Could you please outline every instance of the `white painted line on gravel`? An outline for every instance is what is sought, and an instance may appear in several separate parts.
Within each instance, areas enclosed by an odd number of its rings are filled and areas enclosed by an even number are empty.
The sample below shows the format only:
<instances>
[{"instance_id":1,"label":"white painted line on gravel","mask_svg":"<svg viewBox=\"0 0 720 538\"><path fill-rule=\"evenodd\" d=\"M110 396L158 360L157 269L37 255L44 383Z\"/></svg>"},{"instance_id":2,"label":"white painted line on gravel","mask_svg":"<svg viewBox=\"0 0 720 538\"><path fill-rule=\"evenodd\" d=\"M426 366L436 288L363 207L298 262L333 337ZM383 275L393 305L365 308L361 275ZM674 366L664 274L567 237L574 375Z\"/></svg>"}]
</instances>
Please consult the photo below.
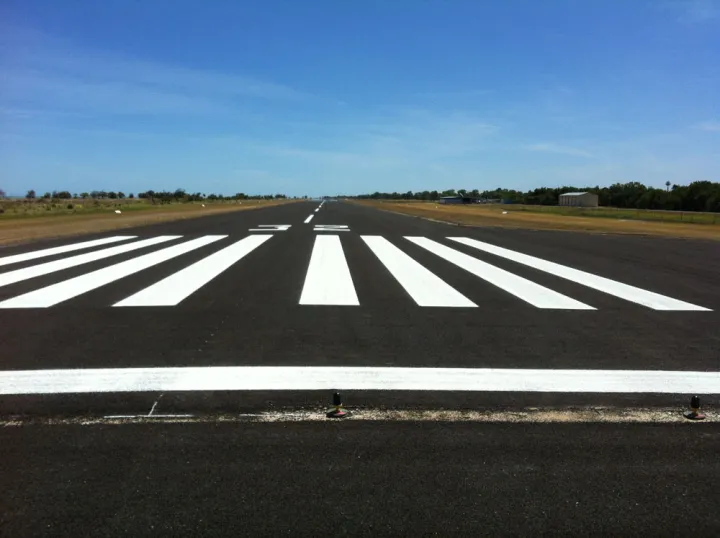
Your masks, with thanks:
<instances>
[{"instance_id":1,"label":"white painted line on gravel","mask_svg":"<svg viewBox=\"0 0 720 538\"><path fill-rule=\"evenodd\" d=\"M341 305L358 306L359 302L339 236L334 235L330 236L316 236L299 304L304 305Z\"/></svg>"},{"instance_id":2,"label":"white painted line on gravel","mask_svg":"<svg viewBox=\"0 0 720 538\"><path fill-rule=\"evenodd\" d=\"M313 219L314 215L311 215L305 219L304 223L306 224L311 223L309 222Z\"/></svg>"},{"instance_id":3,"label":"white painted line on gravel","mask_svg":"<svg viewBox=\"0 0 720 538\"><path fill-rule=\"evenodd\" d=\"M138 236L114 236L105 238L67 245L18 254L0 258L0 266L27 261L43 257L53 256L53 255L66 253L93 247L136 238Z\"/></svg>"},{"instance_id":4,"label":"white painted line on gravel","mask_svg":"<svg viewBox=\"0 0 720 538\"><path fill-rule=\"evenodd\" d=\"M52 285L0 302L0 308L46 308L80 295L150 267L224 238L227 235L209 235L176 245L113 265Z\"/></svg>"},{"instance_id":5,"label":"white painted line on gravel","mask_svg":"<svg viewBox=\"0 0 720 538\"><path fill-rule=\"evenodd\" d=\"M418 305L425 307L477 307L474 303L384 238L380 236L360 236L363 240L380 261Z\"/></svg>"},{"instance_id":6,"label":"white painted line on gravel","mask_svg":"<svg viewBox=\"0 0 720 538\"><path fill-rule=\"evenodd\" d=\"M596 310L590 306L513 274L424 237L406 237L409 241L458 266L515 296L539 308L548 309L589 310Z\"/></svg>"},{"instance_id":7,"label":"white painted line on gravel","mask_svg":"<svg viewBox=\"0 0 720 538\"><path fill-rule=\"evenodd\" d=\"M251 235L205 258L132 295L114 305L116 307L137 306L141 307L154 306L175 306L241 259L274 236L270 235Z\"/></svg>"},{"instance_id":8,"label":"white painted line on gravel","mask_svg":"<svg viewBox=\"0 0 720 538\"><path fill-rule=\"evenodd\" d=\"M535 257L472 239L461 237L449 237L448 239L477 249L539 270L617 297L626 300L657 310L670 311L712 311L706 308L678 300L616 281Z\"/></svg>"},{"instance_id":9,"label":"white painted line on gravel","mask_svg":"<svg viewBox=\"0 0 720 538\"><path fill-rule=\"evenodd\" d=\"M182 391L261 390L362 390L526 392L720 394L720 372L615 370L488 369L480 368L332 367L269 367L249 366L217 367L127 368L0 371L0 395L79 393Z\"/></svg>"},{"instance_id":10,"label":"white painted line on gravel","mask_svg":"<svg viewBox=\"0 0 720 538\"><path fill-rule=\"evenodd\" d=\"M85 264L150 246L180 238L181 236L160 236L153 238L108 248L98 251L79 255L8 272L0 275L0 287L51 273Z\"/></svg>"}]
</instances>

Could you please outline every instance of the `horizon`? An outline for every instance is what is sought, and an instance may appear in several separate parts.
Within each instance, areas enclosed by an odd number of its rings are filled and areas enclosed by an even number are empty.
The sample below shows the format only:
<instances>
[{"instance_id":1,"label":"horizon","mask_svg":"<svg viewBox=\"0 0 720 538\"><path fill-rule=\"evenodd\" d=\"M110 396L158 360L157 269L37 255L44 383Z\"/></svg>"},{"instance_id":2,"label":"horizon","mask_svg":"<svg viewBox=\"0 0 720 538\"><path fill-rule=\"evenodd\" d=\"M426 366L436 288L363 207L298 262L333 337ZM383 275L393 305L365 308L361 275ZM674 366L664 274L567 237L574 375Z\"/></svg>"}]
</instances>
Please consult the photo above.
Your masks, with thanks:
<instances>
[{"instance_id":1,"label":"horizon","mask_svg":"<svg viewBox=\"0 0 720 538\"><path fill-rule=\"evenodd\" d=\"M49 0L29 0L0 6L0 122L0 186L8 195L21 196L27 191L176 190L232 195L237 192L317 197L323 195L458 189L488 190L602 186L635 181L657 188L696 181L720 181L720 113L717 98L720 93L720 0L678 0L641 2L553 0L541 4L524 0L484 6L472 1L368 2L356 6L324 1L305 3L275 0L262 3L218 2L206 5L187 0L121 5L79 0L71 8Z\"/></svg>"}]
</instances>

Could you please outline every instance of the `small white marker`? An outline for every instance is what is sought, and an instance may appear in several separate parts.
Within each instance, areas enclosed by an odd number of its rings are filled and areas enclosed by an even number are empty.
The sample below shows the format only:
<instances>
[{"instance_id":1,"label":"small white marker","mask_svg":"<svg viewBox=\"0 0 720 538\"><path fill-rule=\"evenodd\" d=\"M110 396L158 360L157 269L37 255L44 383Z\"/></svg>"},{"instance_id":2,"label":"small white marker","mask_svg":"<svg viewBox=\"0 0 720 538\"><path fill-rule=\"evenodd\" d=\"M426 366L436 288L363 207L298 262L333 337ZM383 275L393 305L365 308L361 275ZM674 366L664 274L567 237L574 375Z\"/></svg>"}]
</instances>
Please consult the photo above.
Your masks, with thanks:
<instances>
[{"instance_id":1,"label":"small white marker","mask_svg":"<svg viewBox=\"0 0 720 538\"><path fill-rule=\"evenodd\" d=\"M325 232L323 231L332 232L345 232L350 231L347 225L316 225L313 231L318 232Z\"/></svg>"},{"instance_id":2,"label":"small white marker","mask_svg":"<svg viewBox=\"0 0 720 538\"><path fill-rule=\"evenodd\" d=\"M250 229L248 231L255 232L266 232L283 231L287 231L292 225L278 225L274 224L272 225L258 225L258 228Z\"/></svg>"}]
</instances>

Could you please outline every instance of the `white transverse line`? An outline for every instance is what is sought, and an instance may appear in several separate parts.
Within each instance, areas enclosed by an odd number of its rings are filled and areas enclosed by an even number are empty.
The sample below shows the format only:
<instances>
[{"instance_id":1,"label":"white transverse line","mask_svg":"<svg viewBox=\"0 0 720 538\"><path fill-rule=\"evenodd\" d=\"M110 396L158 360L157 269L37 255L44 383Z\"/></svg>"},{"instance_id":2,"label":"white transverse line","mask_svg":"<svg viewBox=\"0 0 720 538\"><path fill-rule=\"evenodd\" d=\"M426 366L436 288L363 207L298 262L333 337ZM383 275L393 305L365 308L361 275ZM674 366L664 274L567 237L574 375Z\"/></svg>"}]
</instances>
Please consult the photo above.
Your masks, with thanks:
<instances>
[{"instance_id":1,"label":"white transverse line","mask_svg":"<svg viewBox=\"0 0 720 538\"><path fill-rule=\"evenodd\" d=\"M135 306L172 306L176 305L258 247L274 236L271 235L251 235L209 256L115 304L114 307Z\"/></svg>"},{"instance_id":2,"label":"white transverse line","mask_svg":"<svg viewBox=\"0 0 720 538\"><path fill-rule=\"evenodd\" d=\"M52 285L0 302L0 308L38 308L49 307L130 275L203 246L227 237L226 235L211 235L195 239L113 265Z\"/></svg>"},{"instance_id":3,"label":"white transverse line","mask_svg":"<svg viewBox=\"0 0 720 538\"><path fill-rule=\"evenodd\" d=\"M579 270L496 246L471 239L459 237L449 237L450 240L517 262L591 288L656 310L675 311L712 311L706 308L678 300Z\"/></svg>"},{"instance_id":4,"label":"white transverse line","mask_svg":"<svg viewBox=\"0 0 720 538\"><path fill-rule=\"evenodd\" d=\"M475 304L384 238L379 236L361 236L362 239L372 251L418 305L426 307L477 307Z\"/></svg>"},{"instance_id":5,"label":"white transverse line","mask_svg":"<svg viewBox=\"0 0 720 538\"><path fill-rule=\"evenodd\" d=\"M316 236L299 304L304 305L348 305L357 306L359 303L352 279L342 247L339 236Z\"/></svg>"},{"instance_id":6,"label":"white transverse line","mask_svg":"<svg viewBox=\"0 0 720 538\"><path fill-rule=\"evenodd\" d=\"M129 252L146 247L176 239L183 236L159 236L157 237L104 249L99 251L88 253L41 264L0 274L0 287L58 271L103 259L120 254Z\"/></svg>"},{"instance_id":7,"label":"white transverse line","mask_svg":"<svg viewBox=\"0 0 720 538\"><path fill-rule=\"evenodd\" d=\"M56 247L0 258L0 266L27 261L43 257L53 256L53 255L66 253L102 245L136 238L136 236L114 236L105 238L89 241Z\"/></svg>"},{"instance_id":8,"label":"white transverse line","mask_svg":"<svg viewBox=\"0 0 720 538\"><path fill-rule=\"evenodd\" d=\"M306 224L308 223L313 219L314 215L310 215L304 222Z\"/></svg>"},{"instance_id":9,"label":"white transverse line","mask_svg":"<svg viewBox=\"0 0 720 538\"><path fill-rule=\"evenodd\" d=\"M683 394L720 394L720 372L616 370L489 369L479 368L333 367L272 367L239 366L235 367L178 367L0 371L0 395L77 393L187 391L211 391L234 390L242 391L301 390L359 390L535 392L582 393L660 393Z\"/></svg>"},{"instance_id":10,"label":"white transverse line","mask_svg":"<svg viewBox=\"0 0 720 538\"><path fill-rule=\"evenodd\" d=\"M494 285L539 308L550 309L595 310L594 308L578 301L513 274L424 237L405 237L410 241L417 245L462 268Z\"/></svg>"}]
</instances>

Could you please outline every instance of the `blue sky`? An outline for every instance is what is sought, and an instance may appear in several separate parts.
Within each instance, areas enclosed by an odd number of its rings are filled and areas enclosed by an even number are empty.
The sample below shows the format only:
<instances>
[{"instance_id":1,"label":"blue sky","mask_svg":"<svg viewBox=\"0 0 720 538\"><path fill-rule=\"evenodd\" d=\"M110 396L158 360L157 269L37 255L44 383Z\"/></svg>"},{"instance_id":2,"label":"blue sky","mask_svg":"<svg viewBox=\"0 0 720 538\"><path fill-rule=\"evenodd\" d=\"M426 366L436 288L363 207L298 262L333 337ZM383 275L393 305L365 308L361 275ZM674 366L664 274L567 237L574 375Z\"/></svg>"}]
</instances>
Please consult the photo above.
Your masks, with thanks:
<instances>
[{"instance_id":1,"label":"blue sky","mask_svg":"<svg viewBox=\"0 0 720 538\"><path fill-rule=\"evenodd\" d=\"M720 0L509 0L501 2L470 0L259 1L223 0L106 0L4 0L0 5L0 184L10 195L27 191L104 189L134 192L151 188L226 193L285 192L291 196L455 188L529 188L570 184L582 186L635 180L654 185L720 178Z\"/></svg>"}]
</instances>

